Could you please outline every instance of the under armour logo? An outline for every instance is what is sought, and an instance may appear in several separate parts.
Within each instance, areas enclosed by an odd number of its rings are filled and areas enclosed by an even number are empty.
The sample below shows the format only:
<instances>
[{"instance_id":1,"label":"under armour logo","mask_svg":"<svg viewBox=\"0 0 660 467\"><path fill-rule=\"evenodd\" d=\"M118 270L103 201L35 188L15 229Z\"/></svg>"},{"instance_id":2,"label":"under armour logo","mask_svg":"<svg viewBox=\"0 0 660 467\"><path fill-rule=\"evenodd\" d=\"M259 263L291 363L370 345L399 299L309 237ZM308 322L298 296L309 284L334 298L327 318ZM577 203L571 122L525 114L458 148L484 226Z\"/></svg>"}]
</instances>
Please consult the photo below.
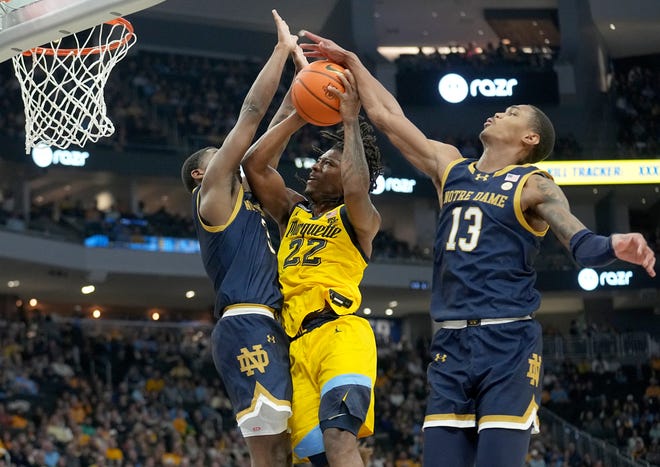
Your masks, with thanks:
<instances>
[{"instance_id":1,"label":"under armour logo","mask_svg":"<svg viewBox=\"0 0 660 467\"><path fill-rule=\"evenodd\" d=\"M440 362L444 363L447 359L447 355L445 354L436 353L434 360L436 362Z\"/></svg>"},{"instance_id":2,"label":"under armour logo","mask_svg":"<svg viewBox=\"0 0 660 467\"><path fill-rule=\"evenodd\" d=\"M270 343L276 343L276 339L275 336L268 334L267 337L267 342Z\"/></svg>"},{"instance_id":3,"label":"under armour logo","mask_svg":"<svg viewBox=\"0 0 660 467\"><path fill-rule=\"evenodd\" d=\"M489 177L489 174L476 174L475 178L476 180L480 180L487 181Z\"/></svg>"},{"instance_id":4,"label":"under armour logo","mask_svg":"<svg viewBox=\"0 0 660 467\"><path fill-rule=\"evenodd\" d=\"M253 351L248 351L246 347L241 348L241 354L236 357L240 365L240 371L248 376L254 375L254 371L257 370L261 373L265 373L265 369L269 363L268 353L262 349L262 344L252 345Z\"/></svg>"},{"instance_id":5,"label":"under armour logo","mask_svg":"<svg viewBox=\"0 0 660 467\"><path fill-rule=\"evenodd\" d=\"M542 359L543 358L534 352L529 360L528 358L529 368L528 372L526 376L530 379L530 385L538 387L539 382Z\"/></svg>"}]
</instances>

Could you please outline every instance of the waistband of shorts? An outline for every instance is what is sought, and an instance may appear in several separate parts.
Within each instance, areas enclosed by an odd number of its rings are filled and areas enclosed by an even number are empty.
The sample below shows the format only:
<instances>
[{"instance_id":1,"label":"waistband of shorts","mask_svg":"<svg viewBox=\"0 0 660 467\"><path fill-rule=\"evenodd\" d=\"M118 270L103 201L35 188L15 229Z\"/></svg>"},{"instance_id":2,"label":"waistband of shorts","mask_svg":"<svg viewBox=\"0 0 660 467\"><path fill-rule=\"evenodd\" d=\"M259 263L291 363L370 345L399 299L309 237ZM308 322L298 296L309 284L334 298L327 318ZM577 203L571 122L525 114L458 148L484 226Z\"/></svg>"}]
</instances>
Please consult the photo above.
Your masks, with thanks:
<instances>
[{"instance_id":1,"label":"waistband of shorts","mask_svg":"<svg viewBox=\"0 0 660 467\"><path fill-rule=\"evenodd\" d=\"M329 307L307 314L303 320L297 334L291 340L295 340L305 334L319 327L328 322L336 320L339 316Z\"/></svg>"},{"instance_id":2,"label":"waistband of shorts","mask_svg":"<svg viewBox=\"0 0 660 467\"><path fill-rule=\"evenodd\" d=\"M534 318L530 315L527 315L522 317L508 318L489 318L481 319L459 320L450 320L438 322L438 325L443 329L462 329L468 327L491 325L504 324L519 321L530 320Z\"/></svg>"},{"instance_id":3,"label":"waistband of shorts","mask_svg":"<svg viewBox=\"0 0 660 467\"><path fill-rule=\"evenodd\" d=\"M220 319L233 316L237 316L249 314L254 314L266 316L275 319L275 311L269 307L263 305L253 304L235 304L226 307L223 311L222 315Z\"/></svg>"}]
</instances>

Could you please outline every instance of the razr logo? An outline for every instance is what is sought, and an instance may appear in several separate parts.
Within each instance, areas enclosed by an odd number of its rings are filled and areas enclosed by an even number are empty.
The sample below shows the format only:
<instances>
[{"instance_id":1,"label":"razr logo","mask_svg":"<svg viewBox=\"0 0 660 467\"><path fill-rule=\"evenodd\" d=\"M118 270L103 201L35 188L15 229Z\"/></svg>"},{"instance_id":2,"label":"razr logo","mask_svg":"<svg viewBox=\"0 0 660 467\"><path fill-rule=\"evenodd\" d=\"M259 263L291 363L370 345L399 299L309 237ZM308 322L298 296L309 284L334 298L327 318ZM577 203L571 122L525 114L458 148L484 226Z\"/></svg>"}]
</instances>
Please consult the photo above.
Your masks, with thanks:
<instances>
[{"instance_id":1,"label":"razr logo","mask_svg":"<svg viewBox=\"0 0 660 467\"><path fill-rule=\"evenodd\" d=\"M578 275L578 283L581 288L586 291L590 291L594 290L599 286L611 286L616 287L629 285L630 281L633 276L633 271L604 271L599 274L594 270L589 268L585 268L580 271Z\"/></svg>"}]
</instances>

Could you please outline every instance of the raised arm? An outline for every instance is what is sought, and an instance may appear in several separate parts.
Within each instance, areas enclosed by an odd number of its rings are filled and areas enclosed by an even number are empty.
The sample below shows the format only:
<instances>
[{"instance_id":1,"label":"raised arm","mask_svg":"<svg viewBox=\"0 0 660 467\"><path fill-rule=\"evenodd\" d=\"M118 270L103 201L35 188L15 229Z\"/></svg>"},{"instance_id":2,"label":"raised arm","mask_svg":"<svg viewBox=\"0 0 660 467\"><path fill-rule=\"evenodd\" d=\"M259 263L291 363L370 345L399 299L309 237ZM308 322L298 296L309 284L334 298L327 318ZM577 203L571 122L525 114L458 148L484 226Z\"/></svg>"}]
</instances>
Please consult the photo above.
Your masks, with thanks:
<instances>
[{"instance_id":1,"label":"raised arm","mask_svg":"<svg viewBox=\"0 0 660 467\"><path fill-rule=\"evenodd\" d=\"M282 177L271 164L275 154L279 158L283 147L292 135L306 123L295 111L291 115L276 125L272 127L251 146L243 160L242 165L251 189L267 213L279 224L280 228L285 227L292 208L295 203L304 198L300 195L287 188Z\"/></svg>"},{"instance_id":2,"label":"raised arm","mask_svg":"<svg viewBox=\"0 0 660 467\"><path fill-rule=\"evenodd\" d=\"M368 70L355 54L342 48L333 41L311 33L303 30L303 35L314 42L300 44L308 57L322 57L338 63L351 70L357 83L361 102L369 118L390 140L402 153L410 163L429 176L439 188L444 168L453 160L461 157L459 151L453 146L429 139L406 117L399 104L394 97Z\"/></svg>"},{"instance_id":3,"label":"raised arm","mask_svg":"<svg viewBox=\"0 0 660 467\"><path fill-rule=\"evenodd\" d=\"M575 260L582 266L596 267L605 265L617 259L644 267L648 274L652 277L656 276L654 268L656 259L654 254L641 234L637 233L613 234L607 237L598 235L592 232L570 212L569 203L561 189L550 179L539 176L531 176L523 189L522 201L524 210L528 211L533 221L535 216L548 224L559 240L572 254Z\"/></svg>"},{"instance_id":4,"label":"raised arm","mask_svg":"<svg viewBox=\"0 0 660 467\"><path fill-rule=\"evenodd\" d=\"M258 127L266 112L277 89L283 68L288 56L296 47L296 37L290 34L288 26L275 10L271 10L277 27L278 41L271 55L246 95L236 123L221 146L212 157L206 168L200 191L200 214L207 220L215 225L225 223L233 209L233 200L235 193L233 181L241 160L251 143Z\"/></svg>"},{"instance_id":5,"label":"raised arm","mask_svg":"<svg viewBox=\"0 0 660 467\"><path fill-rule=\"evenodd\" d=\"M297 45L291 55L295 66L295 71L293 79L279 107L270 122L268 128L269 129L280 123L295 111L295 108L291 96L291 88L295 80L296 76L303 67L309 63L303 53L302 49ZM289 138L287 138L282 144L279 150L274 150L269 165L275 169L278 167L281 156L288 144Z\"/></svg>"},{"instance_id":6,"label":"raised arm","mask_svg":"<svg viewBox=\"0 0 660 467\"><path fill-rule=\"evenodd\" d=\"M268 129L269 129L281 122L294 112L295 108L292 101L291 94L291 88L296 77L302 68L308 64L308 61L299 45L296 46L291 55L295 68L294 76L288 90L274 116L269 124Z\"/></svg>"},{"instance_id":7,"label":"raised arm","mask_svg":"<svg viewBox=\"0 0 660 467\"><path fill-rule=\"evenodd\" d=\"M343 123L344 133L344 143L341 161L341 173L344 201L349 220L355 231L362 249L367 256L371 256L372 248L372 241L381 226L381 217L371 201L370 194L370 178L369 167L366 160L365 150L361 133L359 117L360 103L355 79L349 69L343 73L339 75L345 89L343 93L334 87L329 86L328 91L334 94L340 102L340 111Z\"/></svg>"}]
</instances>

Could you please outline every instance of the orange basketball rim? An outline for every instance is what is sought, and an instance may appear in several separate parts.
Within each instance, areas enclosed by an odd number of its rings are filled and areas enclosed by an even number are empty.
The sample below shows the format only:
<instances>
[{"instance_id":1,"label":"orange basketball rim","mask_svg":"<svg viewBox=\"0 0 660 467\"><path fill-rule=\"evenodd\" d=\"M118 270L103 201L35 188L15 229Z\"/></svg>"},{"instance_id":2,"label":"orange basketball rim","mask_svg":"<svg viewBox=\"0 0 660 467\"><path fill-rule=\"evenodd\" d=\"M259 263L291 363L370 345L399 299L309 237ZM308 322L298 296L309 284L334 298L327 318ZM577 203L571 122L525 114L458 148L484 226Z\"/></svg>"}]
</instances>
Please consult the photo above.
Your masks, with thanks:
<instances>
[{"instance_id":1,"label":"orange basketball rim","mask_svg":"<svg viewBox=\"0 0 660 467\"><path fill-rule=\"evenodd\" d=\"M28 57L33 54L67 56L71 54L84 55L99 54L114 50L120 47L128 44L131 40L135 40L134 30L132 24L127 20L123 18L116 18L103 23L112 26L123 26L126 32L121 39L114 40L106 44L91 47L77 48L61 48L55 49L47 47L35 47L21 53ZM1 1L9 1L7 0L0 0Z\"/></svg>"}]
</instances>

